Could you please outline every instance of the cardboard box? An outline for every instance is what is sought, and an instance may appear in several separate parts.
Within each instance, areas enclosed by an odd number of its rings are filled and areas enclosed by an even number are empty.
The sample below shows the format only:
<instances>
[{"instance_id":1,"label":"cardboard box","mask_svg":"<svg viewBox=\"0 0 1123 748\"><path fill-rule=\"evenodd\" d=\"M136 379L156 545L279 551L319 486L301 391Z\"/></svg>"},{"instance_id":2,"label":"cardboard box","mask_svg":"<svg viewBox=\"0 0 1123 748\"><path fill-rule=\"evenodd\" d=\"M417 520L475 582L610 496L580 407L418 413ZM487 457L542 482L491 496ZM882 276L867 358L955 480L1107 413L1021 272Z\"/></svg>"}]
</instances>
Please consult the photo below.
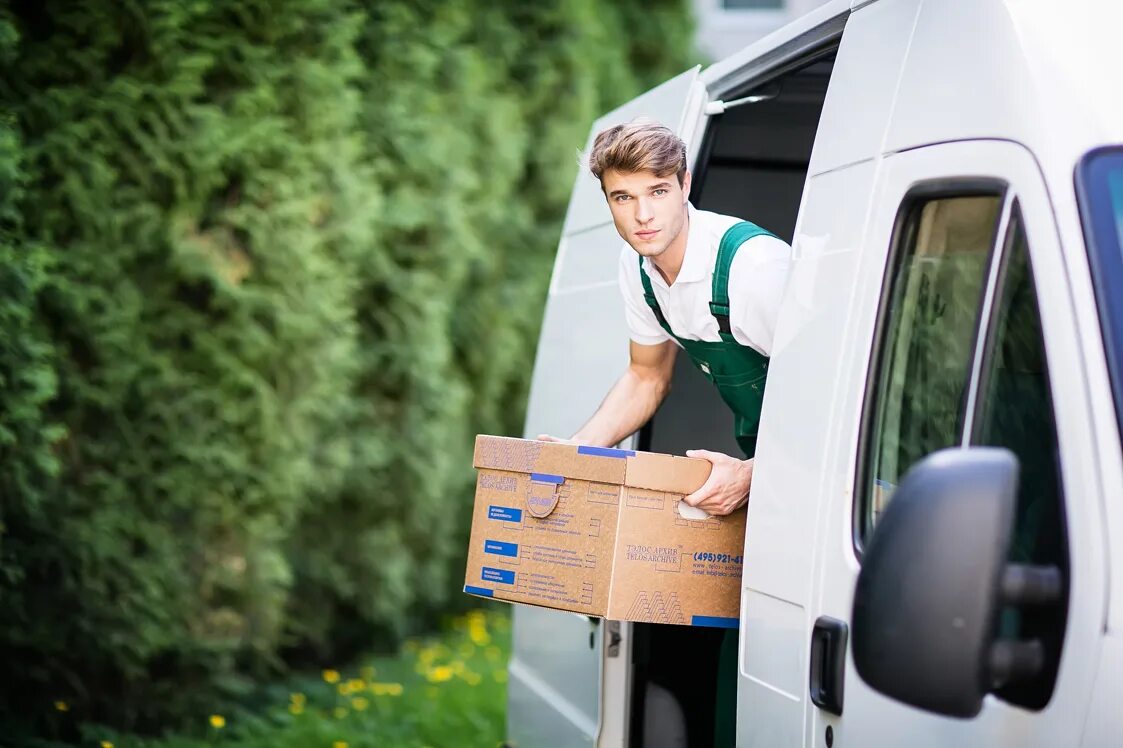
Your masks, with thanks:
<instances>
[{"instance_id":1,"label":"cardboard box","mask_svg":"<svg viewBox=\"0 0 1123 748\"><path fill-rule=\"evenodd\" d=\"M680 513L681 498L701 486L712 468L708 461L667 455L480 435L476 438L474 461L478 476L465 587L470 594L618 620L735 628L738 624L746 509L725 517L686 518L682 513L698 512L686 504Z\"/></svg>"}]
</instances>

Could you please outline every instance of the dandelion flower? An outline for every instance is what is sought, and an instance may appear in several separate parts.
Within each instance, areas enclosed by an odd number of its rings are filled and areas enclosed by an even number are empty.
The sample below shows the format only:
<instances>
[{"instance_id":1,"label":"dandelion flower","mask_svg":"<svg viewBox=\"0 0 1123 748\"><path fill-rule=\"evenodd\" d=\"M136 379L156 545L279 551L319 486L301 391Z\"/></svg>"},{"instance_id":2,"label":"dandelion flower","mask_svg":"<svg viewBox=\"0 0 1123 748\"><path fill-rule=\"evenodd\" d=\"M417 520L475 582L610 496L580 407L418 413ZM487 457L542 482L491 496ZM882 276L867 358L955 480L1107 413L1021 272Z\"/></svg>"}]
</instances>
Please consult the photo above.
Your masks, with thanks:
<instances>
[{"instance_id":1,"label":"dandelion flower","mask_svg":"<svg viewBox=\"0 0 1123 748\"><path fill-rule=\"evenodd\" d=\"M351 707L357 711L364 711L368 707L369 703L367 699L363 697L356 697L351 700Z\"/></svg>"},{"instance_id":2,"label":"dandelion flower","mask_svg":"<svg viewBox=\"0 0 1123 748\"><path fill-rule=\"evenodd\" d=\"M340 678L339 672L333 669L325 669L322 673L322 677L325 682L332 684L339 682Z\"/></svg>"},{"instance_id":3,"label":"dandelion flower","mask_svg":"<svg viewBox=\"0 0 1123 748\"><path fill-rule=\"evenodd\" d=\"M104 741L100 741L100 748L114 748L114 744L112 742L103 740Z\"/></svg>"},{"instance_id":4,"label":"dandelion flower","mask_svg":"<svg viewBox=\"0 0 1123 748\"><path fill-rule=\"evenodd\" d=\"M69 706L67 702L60 700L54 701L54 708L58 711L62 712L66 712L69 710Z\"/></svg>"},{"instance_id":5,"label":"dandelion flower","mask_svg":"<svg viewBox=\"0 0 1123 748\"><path fill-rule=\"evenodd\" d=\"M221 729L225 727L226 721L222 715L214 714L210 716L209 721L211 726L216 729Z\"/></svg>"},{"instance_id":6,"label":"dandelion flower","mask_svg":"<svg viewBox=\"0 0 1123 748\"><path fill-rule=\"evenodd\" d=\"M348 748L348 743L345 741L334 741L331 748Z\"/></svg>"},{"instance_id":7,"label":"dandelion flower","mask_svg":"<svg viewBox=\"0 0 1123 748\"><path fill-rule=\"evenodd\" d=\"M427 675L428 680L435 683L444 682L450 680L454 673L453 668L448 666L438 666L430 670Z\"/></svg>"}]
</instances>

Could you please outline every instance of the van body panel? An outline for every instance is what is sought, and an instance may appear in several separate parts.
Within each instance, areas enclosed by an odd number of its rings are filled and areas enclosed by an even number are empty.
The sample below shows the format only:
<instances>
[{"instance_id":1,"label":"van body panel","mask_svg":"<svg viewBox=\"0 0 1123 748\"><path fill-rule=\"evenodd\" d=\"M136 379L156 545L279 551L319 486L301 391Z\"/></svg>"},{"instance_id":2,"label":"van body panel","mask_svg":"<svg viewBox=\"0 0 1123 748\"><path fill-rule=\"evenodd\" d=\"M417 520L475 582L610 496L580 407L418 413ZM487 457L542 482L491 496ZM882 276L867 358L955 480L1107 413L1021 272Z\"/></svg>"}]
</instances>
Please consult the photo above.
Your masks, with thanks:
<instances>
[{"instance_id":1,"label":"van body panel","mask_svg":"<svg viewBox=\"0 0 1123 748\"><path fill-rule=\"evenodd\" d=\"M1109 748L1118 744L1123 733L1123 712L1119 707L1119 697L1123 692L1123 638L1112 634L1104 638L1099 658L1099 669L1081 745L1084 748Z\"/></svg>"},{"instance_id":2,"label":"van body panel","mask_svg":"<svg viewBox=\"0 0 1123 748\"><path fill-rule=\"evenodd\" d=\"M808 173L814 175L875 157L881 153L905 59L921 4L920 0L896 0L892 2L878 2L850 16L843 36L823 109Z\"/></svg>"},{"instance_id":3,"label":"van body panel","mask_svg":"<svg viewBox=\"0 0 1123 748\"><path fill-rule=\"evenodd\" d=\"M576 178L551 279L528 399L524 435L531 439L540 434L568 437L583 425L627 366L629 339L616 275L623 240L617 233L598 181L581 167ZM517 745L594 746L601 731L618 738L627 734L627 663L604 659L603 625L571 613L515 605L513 612L514 636L508 693L508 734ZM705 96L695 68L655 88L596 121L586 141L586 151L599 130L643 116L682 128L694 126ZM605 670L611 670L614 693L605 697L602 686ZM626 639L631 629L624 625L619 633ZM634 438L628 438L624 446L633 446Z\"/></svg>"},{"instance_id":4,"label":"van body panel","mask_svg":"<svg viewBox=\"0 0 1123 748\"><path fill-rule=\"evenodd\" d=\"M814 616L810 615L812 583L822 544L819 516L823 509L825 465L830 459L829 422L834 417L838 383L836 373L850 355L844 345L849 327L848 314L865 226L866 200L854 205L852 195L870 196L874 188L877 161L867 161L809 179L796 232L795 256L776 332L748 512L742 599L742 662L739 694L755 719L742 720L738 736L744 746L802 745L807 687L807 655ZM801 617L784 616L790 631L781 640L767 627L752 624L767 611L752 610L762 593L800 607ZM771 656L801 664L781 680L770 679L771 670L756 661L758 650L771 650ZM777 701L771 692L778 689L799 699L798 710ZM776 702L771 710L756 711L757 703ZM788 736L784 742L771 742L776 735Z\"/></svg>"},{"instance_id":5,"label":"van body panel","mask_svg":"<svg viewBox=\"0 0 1123 748\"><path fill-rule=\"evenodd\" d=\"M1060 669L1051 701L1037 713L988 696L980 716L971 720L951 719L916 710L873 691L855 673L852 656L847 658L844 714L840 717L810 708L805 739L810 746L831 726L837 747L909 744L927 746L956 744L1044 746L1077 745L1078 735L1071 726L1083 722L1095 677L1105 609L1106 555L1094 437L1090 425L1085 373L1055 226L1041 174L1027 149L1000 140L933 145L886 158L881 173L850 318L850 357L843 359L836 379L842 383L834 404L841 417L832 418L830 459L823 463L826 511L819 516L824 525L816 534L820 563L810 620L822 615L849 621L859 563L854 546L854 500L859 433L880 291L886 275L886 259L901 203L911 188L925 181L973 175L997 178L1009 183L1019 202L1026 229L1042 320L1054 404L1070 549L1070 605Z\"/></svg>"}]
</instances>

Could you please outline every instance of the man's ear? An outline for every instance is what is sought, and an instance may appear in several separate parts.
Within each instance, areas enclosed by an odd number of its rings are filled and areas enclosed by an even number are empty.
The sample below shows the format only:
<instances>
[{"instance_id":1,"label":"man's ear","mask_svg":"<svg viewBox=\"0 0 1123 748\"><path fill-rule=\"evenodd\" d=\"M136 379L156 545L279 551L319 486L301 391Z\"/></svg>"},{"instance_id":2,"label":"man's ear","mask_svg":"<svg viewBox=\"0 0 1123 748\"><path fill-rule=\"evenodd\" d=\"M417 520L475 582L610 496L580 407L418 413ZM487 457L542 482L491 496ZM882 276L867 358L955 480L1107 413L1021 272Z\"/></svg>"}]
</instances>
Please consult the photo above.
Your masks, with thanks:
<instances>
[{"instance_id":1,"label":"man's ear","mask_svg":"<svg viewBox=\"0 0 1123 748\"><path fill-rule=\"evenodd\" d=\"M683 180L682 189L684 197L684 204L689 201L691 184L692 184L692 176L690 171L686 170Z\"/></svg>"}]
</instances>

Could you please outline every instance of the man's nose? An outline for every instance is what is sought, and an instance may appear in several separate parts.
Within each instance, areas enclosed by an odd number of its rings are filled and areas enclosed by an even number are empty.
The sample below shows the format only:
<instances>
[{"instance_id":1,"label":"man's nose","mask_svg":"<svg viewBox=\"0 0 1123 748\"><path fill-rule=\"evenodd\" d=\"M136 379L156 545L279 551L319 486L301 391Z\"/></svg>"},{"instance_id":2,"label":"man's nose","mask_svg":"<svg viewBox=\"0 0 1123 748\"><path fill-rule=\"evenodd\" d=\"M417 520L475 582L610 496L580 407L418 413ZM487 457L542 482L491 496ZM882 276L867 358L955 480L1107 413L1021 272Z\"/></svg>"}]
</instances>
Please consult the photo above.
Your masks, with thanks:
<instances>
[{"instance_id":1,"label":"man's nose","mask_svg":"<svg viewBox=\"0 0 1123 748\"><path fill-rule=\"evenodd\" d=\"M643 224L648 223L654 216L654 212L651 204L647 199L640 198L636 200L636 211L635 218L638 223Z\"/></svg>"}]
</instances>

